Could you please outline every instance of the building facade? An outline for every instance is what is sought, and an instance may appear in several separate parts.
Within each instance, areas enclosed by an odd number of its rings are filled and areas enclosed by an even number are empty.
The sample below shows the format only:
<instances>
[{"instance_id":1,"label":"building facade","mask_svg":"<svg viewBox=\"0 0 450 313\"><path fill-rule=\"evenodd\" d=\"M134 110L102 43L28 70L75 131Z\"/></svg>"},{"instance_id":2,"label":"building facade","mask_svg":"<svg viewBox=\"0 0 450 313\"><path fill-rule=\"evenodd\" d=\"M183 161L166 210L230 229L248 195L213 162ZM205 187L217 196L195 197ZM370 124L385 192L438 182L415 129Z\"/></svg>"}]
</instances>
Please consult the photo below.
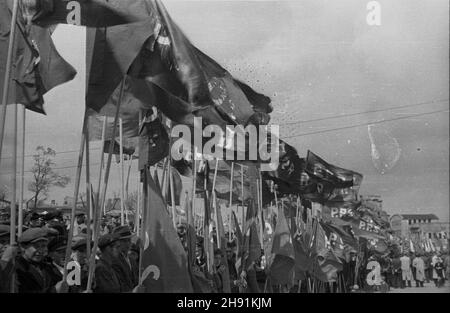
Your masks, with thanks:
<instances>
[{"instance_id":1,"label":"building facade","mask_svg":"<svg viewBox=\"0 0 450 313\"><path fill-rule=\"evenodd\" d=\"M449 222L441 222L435 214L396 214L390 217L390 224L393 234L402 238L409 238L421 240L426 239L430 239L438 249L448 249L450 229Z\"/></svg>"}]
</instances>

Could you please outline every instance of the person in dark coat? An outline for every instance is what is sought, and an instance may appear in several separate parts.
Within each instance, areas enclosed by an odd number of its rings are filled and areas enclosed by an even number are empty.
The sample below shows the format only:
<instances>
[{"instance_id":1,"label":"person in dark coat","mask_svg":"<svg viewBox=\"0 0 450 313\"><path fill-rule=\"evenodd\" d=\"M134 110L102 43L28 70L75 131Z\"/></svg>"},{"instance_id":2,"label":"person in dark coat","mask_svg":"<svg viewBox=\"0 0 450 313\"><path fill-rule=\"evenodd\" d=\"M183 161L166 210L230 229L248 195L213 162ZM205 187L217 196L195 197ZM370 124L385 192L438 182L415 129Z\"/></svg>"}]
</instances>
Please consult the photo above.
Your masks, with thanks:
<instances>
[{"instance_id":1,"label":"person in dark coat","mask_svg":"<svg viewBox=\"0 0 450 313\"><path fill-rule=\"evenodd\" d=\"M238 274L236 268L236 256L233 250L234 246L235 247L232 243L228 243L226 251L227 257L228 266L230 278L231 292L234 293L238 293L239 291L239 279Z\"/></svg>"},{"instance_id":2,"label":"person in dark coat","mask_svg":"<svg viewBox=\"0 0 450 313\"><path fill-rule=\"evenodd\" d=\"M95 270L95 284L93 289L94 293L119 293L124 291L122 287L118 276L116 272L112 266L114 259L118 257L119 251L117 242L118 238L110 234L106 234L101 237L98 242L98 246L101 252L100 258L96 265Z\"/></svg>"},{"instance_id":3,"label":"person in dark coat","mask_svg":"<svg viewBox=\"0 0 450 313\"><path fill-rule=\"evenodd\" d=\"M113 259L112 266L116 272L119 279L124 292L131 292L138 282L135 276L136 271L135 270L136 264L132 263L128 255L131 247L131 238L134 236L128 226L118 226L113 231L113 236L117 236L118 252L119 252L117 257Z\"/></svg>"},{"instance_id":4,"label":"person in dark coat","mask_svg":"<svg viewBox=\"0 0 450 313\"><path fill-rule=\"evenodd\" d=\"M52 293L57 292L57 283L59 287L62 280L62 276L58 269L53 264L46 261L48 250L47 243L48 245L48 229L44 228L31 228L24 232L19 240L21 251L21 255L16 258L15 269L17 284L16 290L20 293Z\"/></svg>"}]
</instances>

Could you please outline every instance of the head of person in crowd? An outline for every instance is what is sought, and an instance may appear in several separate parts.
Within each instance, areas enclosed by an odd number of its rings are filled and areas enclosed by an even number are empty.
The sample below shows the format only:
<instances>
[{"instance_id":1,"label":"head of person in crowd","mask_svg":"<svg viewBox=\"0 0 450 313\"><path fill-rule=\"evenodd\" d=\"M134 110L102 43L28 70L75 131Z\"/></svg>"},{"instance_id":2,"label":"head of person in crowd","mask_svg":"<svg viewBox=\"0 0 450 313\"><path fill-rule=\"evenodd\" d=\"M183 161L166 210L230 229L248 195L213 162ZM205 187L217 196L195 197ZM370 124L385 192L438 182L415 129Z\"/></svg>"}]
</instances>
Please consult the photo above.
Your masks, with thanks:
<instances>
[{"instance_id":1,"label":"head of person in crowd","mask_svg":"<svg viewBox=\"0 0 450 313\"><path fill-rule=\"evenodd\" d=\"M43 218L37 213L35 212L33 212L30 217L29 224L30 228L39 228L43 226L44 224Z\"/></svg>"},{"instance_id":2,"label":"head of person in crowd","mask_svg":"<svg viewBox=\"0 0 450 313\"><path fill-rule=\"evenodd\" d=\"M76 220L78 225L86 223L85 222L85 215L82 213L80 213L76 215Z\"/></svg>"},{"instance_id":3,"label":"head of person in crowd","mask_svg":"<svg viewBox=\"0 0 450 313\"><path fill-rule=\"evenodd\" d=\"M0 257L1 257L4 251L9 244L10 242L10 226L8 225L0 224Z\"/></svg>"},{"instance_id":4,"label":"head of person in crowd","mask_svg":"<svg viewBox=\"0 0 450 313\"><path fill-rule=\"evenodd\" d=\"M215 249L214 252L214 266L217 268L221 266L222 264L222 251L219 249Z\"/></svg>"},{"instance_id":5,"label":"head of person in crowd","mask_svg":"<svg viewBox=\"0 0 450 313\"><path fill-rule=\"evenodd\" d=\"M19 239L20 249L21 247L21 253L24 259L30 262L35 263L41 263L47 257L48 253L48 228L31 228L25 231Z\"/></svg>"},{"instance_id":6,"label":"head of person in crowd","mask_svg":"<svg viewBox=\"0 0 450 313\"><path fill-rule=\"evenodd\" d=\"M204 257L203 240L203 238L197 238L197 241L195 249L195 256L197 260L202 260Z\"/></svg>"},{"instance_id":7,"label":"head of person in crowd","mask_svg":"<svg viewBox=\"0 0 450 313\"><path fill-rule=\"evenodd\" d=\"M129 258L134 260L137 264L139 261L140 249L141 241L139 237L135 236L133 236L133 237L131 240L131 247L129 252L128 253Z\"/></svg>"},{"instance_id":8,"label":"head of person in crowd","mask_svg":"<svg viewBox=\"0 0 450 313\"><path fill-rule=\"evenodd\" d=\"M67 238L63 237L55 237L51 239L50 240L48 244L48 256L59 266L64 266L66 248L67 244Z\"/></svg>"},{"instance_id":9,"label":"head of person in crowd","mask_svg":"<svg viewBox=\"0 0 450 313\"><path fill-rule=\"evenodd\" d=\"M227 259L231 261L234 260L235 256L235 246L234 242L228 242L227 245L226 251Z\"/></svg>"},{"instance_id":10,"label":"head of person in crowd","mask_svg":"<svg viewBox=\"0 0 450 313\"><path fill-rule=\"evenodd\" d=\"M87 253L87 245L88 241L86 236L84 235L79 235L75 237L74 236L71 247L74 256L74 260L78 262L82 267L87 264L88 264ZM91 245L92 247L92 243L91 241Z\"/></svg>"},{"instance_id":11,"label":"head of person in crowd","mask_svg":"<svg viewBox=\"0 0 450 313\"><path fill-rule=\"evenodd\" d=\"M118 257L120 252L119 253L120 249L119 250L120 245L118 241L119 238L115 235L111 234L107 234L100 237L98 243L98 248L100 249L102 258L109 258L109 259Z\"/></svg>"},{"instance_id":12,"label":"head of person in crowd","mask_svg":"<svg viewBox=\"0 0 450 313\"><path fill-rule=\"evenodd\" d=\"M112 234L118 238L119 250L119 251L122 255L127 256L129 251L130 251L131 245L131 238L134 236L131 231L129 227L129 226L124 225L126 226L119 226L114 229L113 230Z\"/></svg>"}]
</instances>

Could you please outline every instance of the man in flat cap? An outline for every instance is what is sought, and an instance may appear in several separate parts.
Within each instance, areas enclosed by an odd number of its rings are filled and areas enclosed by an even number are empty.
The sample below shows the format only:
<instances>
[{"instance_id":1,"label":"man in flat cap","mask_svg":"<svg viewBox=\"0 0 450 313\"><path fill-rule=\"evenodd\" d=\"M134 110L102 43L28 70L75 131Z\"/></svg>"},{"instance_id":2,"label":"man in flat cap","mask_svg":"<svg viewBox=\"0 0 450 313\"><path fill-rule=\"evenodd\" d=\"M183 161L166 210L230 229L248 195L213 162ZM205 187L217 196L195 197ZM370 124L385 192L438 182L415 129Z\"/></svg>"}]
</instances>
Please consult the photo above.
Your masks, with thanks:
<instances>
[{"instance_id":1,"label":"man in flat cap","mask_svg":"<svg viewBox=\"0 0 450 313\"><path fill-rule=\"evenodd\" d=\"M74 285L69 287L69 293L80 293L87 289L89 260L87 258L87 235L80 235L73 238L71 249L72 249L73 260L77 263L81 271L80 276L81 277L79 285ZM91 244L92 246L92 241Z\"/></svg>"},{"instance_id":2,"label":"man in flat cap","mask_svg":"<svg viewBox=\"0 0 450 313\"><path fill-rule=\"evenodd\" d=\"M111 233L118 238L118 257L114 260L112 265L114 270L115 270L124 289L123 292L128 292L132 291L134 287L138 284L137 278L135 274L137 265L134 261L129 258L129 253L131 246L131 238L134 236L128 226L119 226L112 230L114 231Z\"/></svg>"},{"instance_id":3,"label":"man in flat cap","mask_svg":"<svg viewBox=\"0 0 450 313\"><path fill-rule=\"evenodd\" d=\"M21 255L16 258L16 267L17 289L18 293L47 293L56 292L56 286L62 279L62 275L52 264L45 262L48 252L48 246L47 248L49 229L47 228L30 228L23 233L19 240L21 251Z\"/></svg>"},{"instance_id":4,"label":"man in flat cap","mask_svg":"<svg viewBox=\"0 0 450 313\"><path fill-rule=\"evenodd\" d=\"M116 272L112 267L114 259L118 258L119 251L118 236L110 234L106 234L99 238L98 246L101 252L100 258L96 265L95 270L95 285L93 289L94 293L119 293L124 291L122 287L118 276Z\"/></svg>"}]
</instances>

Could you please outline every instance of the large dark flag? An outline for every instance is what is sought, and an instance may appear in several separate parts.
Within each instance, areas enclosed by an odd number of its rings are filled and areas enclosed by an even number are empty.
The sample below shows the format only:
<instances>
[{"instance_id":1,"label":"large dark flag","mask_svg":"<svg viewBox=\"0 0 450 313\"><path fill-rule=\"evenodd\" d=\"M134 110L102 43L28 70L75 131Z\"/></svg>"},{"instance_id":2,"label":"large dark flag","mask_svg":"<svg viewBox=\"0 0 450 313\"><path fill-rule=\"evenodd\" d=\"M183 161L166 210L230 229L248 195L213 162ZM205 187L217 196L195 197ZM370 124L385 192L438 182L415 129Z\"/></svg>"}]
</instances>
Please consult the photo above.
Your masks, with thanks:
<instances>
[{"instance_id":1,"label":"large dark flag","mask_svg":"<svg viewBox=\"0 0 450 313\"><path fill-rule=\"evenodd\" d=\"M166 209L166 204L147 169L146 177L147 175L148 201L145 205L145 209L143 225L145 235L144 242L144 249L142 257L142 265L143 273L141 279L146 292L151 292L180 293L193 291L189 274L187 256Z\"/></svg>"},{"instance_id":2,"label":"large dark flag","mask_svg":"<svg viewBox=\"0 0 450 313\"><path fill-rule=\"evenodd\" d=\"M246 271L251 268L252 264L253 264L260 258L261 254L261 247L258 235L257 222L257 216L258 212L256 204L256 200L251 199L249 204L247 208L245 225L243 235L243 240L242 269Z\"/></svg>"},{"instance_id":3,"label":"large dark flag","mask_svg":"<svg viewBox=\"0 0 450 313\"><path fill-rule=\"evenodd\" d=\"M174 190L174 195L175 205L180 205L180 202L181 194L183 187L181 177L177 170L173 167L171 167L171 175L173 180ZM171 193L171 187L170 180L169 182L166 195L167 203L168 205L172 206ZM169 177L166 178L169 179Z\"/></svg>"},{"instance_id":4,"label":"large dark flag","mask_svg":"<svg viewBox=\"0 0 450 313\"><path fill-rule=\"evenodd\" d=\"M218 202L213 192L212 200L215 209L216 217L216 231L218 238L218 244L220 242L222 257L222 264L224 267L224 272L221 274L223 287L223 293L231 293L231 289L229 271L227 258L226 253L226 249L228 240L227 240L225 232L221 210Z\"/></svg>"},{"instance_id":5,"label":"large dark flag","mask_svg":"<svg viewBox=\"0 0 450 313\"><path fill-rule=\"evenodd\" d=\"M195 265L196 256L195 254L197 242L197 238L194 224L194 220L191 201L188 198L186 193L185 209L187 216L187 229L186 240L188 260L188 267L191 278L193 289L195 293L207 293L212 292L212 289L207 278L206 278L204 273Z\"/></svg>"},{"instance_id":6,"label":"large dark flag","mask_svg":"<svg viewBox=\"0 0 450 313\"><path fill-rule=\"evenodd\" d=\"M362 179L362 175L353 171L344 169L333 165L328 163L312 152L308 151L306 162L306 172L314 178L325 181L328 181L334 184L335 188L348 188L361 183Z\"/></svg>"},{"instance_id":7,"label":"large dark flag","mask_svg":"<svg viewBox=\"0 0 450 313\"><path fill-rule=\"evenodd\" d=\"M314 242L311 255L313 259L312 266L311 275L324 282L332 282L337 281L337 276L338 272L343 270L343 264L338 258L335 254L332 247L331 247L329 238L326 234L320 223L316 221L315 225Z\"/></svg>"},{"instance_id":8,"label":"large dark flag","mask_svg":"<svg viewBox=\"0 0 450 313\"><path fill-rule=\"evenodd\" d=\"M52 0L38 0L34 1L28 1L27 5L28 9L31 13L30 17L33 23L41 25L64 24L72 24L80 26L97 27L107 27L141 21L147 17L151 8L151 1L147 0L80 0L68 3L70 1Z\"/></svg>"},{"instance_id":9,"label":"large dark flag","mask_svg":"<svg viewBox=\"0 0 450 313\"><path fill-rule=\"evenodd\" d=\"M270 275L272 284L276 285L283 284L289 284L293 283L295 262L295 253L291 233L283 209L278 209L278 218L276 224L271 251L275 256L270 267Z\"/></svg>"},{"instance_id":10,"label":"large dark flag","mask_svg":"<svg viewBox=\"0 0 450 313\"><path fill-rule=\"evenodd\" d=\"M17 103L23 104L28 109L35 112L45 114L43 106L44 102L43 95L53 88L71 80L75 77L76 73L75 69L62 58L57 51L53 43L51 36L53 27L41 27L34 25L27 25L25 18L23 9L20 5L18 12L15 47L16 51L12 67L10 89L8 95L8 104ZM0 0L0 87L0 98L2 97L6 66L8 46L10 35L10 30L12 15L12 1L4 0Z\"/></svg>"}]
</instances>

